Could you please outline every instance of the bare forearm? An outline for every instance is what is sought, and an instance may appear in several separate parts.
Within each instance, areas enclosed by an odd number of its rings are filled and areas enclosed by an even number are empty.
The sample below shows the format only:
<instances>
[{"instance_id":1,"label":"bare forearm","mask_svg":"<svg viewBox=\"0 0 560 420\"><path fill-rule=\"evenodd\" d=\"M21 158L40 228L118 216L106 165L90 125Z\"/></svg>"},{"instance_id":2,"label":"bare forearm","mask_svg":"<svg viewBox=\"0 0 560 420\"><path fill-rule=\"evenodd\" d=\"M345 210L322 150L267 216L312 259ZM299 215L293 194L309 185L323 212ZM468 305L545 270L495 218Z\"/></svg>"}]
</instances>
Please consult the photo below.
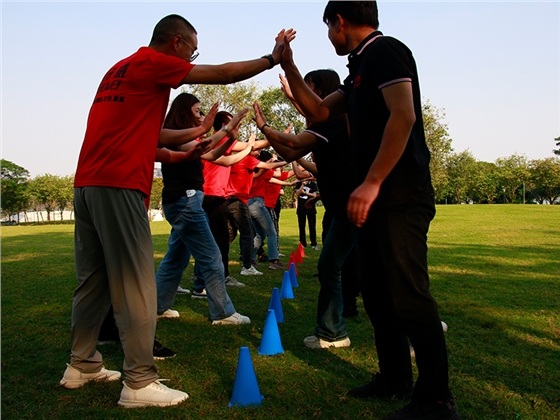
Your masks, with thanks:
<instances>
[{"instance_id":1,"label":"bare forearm","mask_svg":"<svg viewBox=\"0 0 560 420\"><path fill-rule=\"evenodd\" d=\"M171 147L178 146L196 139L202 136L208 132L202 125L197 127L177 130L171 129L162 129L159 136L158 141L158 147Z\"/></svg>"}]
</instances>

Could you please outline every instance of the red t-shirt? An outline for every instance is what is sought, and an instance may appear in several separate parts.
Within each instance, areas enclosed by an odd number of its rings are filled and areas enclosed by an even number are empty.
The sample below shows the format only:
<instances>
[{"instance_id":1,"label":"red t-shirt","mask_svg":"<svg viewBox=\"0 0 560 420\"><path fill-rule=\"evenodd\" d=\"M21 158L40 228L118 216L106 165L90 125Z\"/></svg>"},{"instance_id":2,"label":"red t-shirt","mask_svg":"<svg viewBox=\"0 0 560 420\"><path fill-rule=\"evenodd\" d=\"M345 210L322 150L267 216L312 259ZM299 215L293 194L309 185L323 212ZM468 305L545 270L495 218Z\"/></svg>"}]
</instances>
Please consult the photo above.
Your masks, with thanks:
<instances>
[{"instance_id":1,"label":"red t-shirt","mask_svg":"<svg viewBox=\"0 0 560 420\"><path fill-rule=\"evenodd\" d=\"M259 160L249 154L239 162L232 166L231 165L231 170L226 193L227 198L234 196L246 204L248 203L249 193L253 180L253 174L254 170L260 162Z\"/></svg>"},{"instance_id":2,"label":"red t-shirt","mask_svg":"<svg viewBox=\"0 0 560 420\"><path fill-rule=\"evenodd\" d=\"M268 181L273 177L274 171L270 170L266 170L262 175L257 178L254 178L251 189L249 193L250 198L256 197L260 197L264 199L266 193L266 187L269 183Z\"/></svg>"},{"instance_id":3,"label":"red t-shirt","mask_svg":"<svg viewBox=\"0 0 560 420\"><path fill-rule=\"evenodd\" d=\"M207 160L202 160L203 165L204 189L204 195L209 196L226 197L226 193L231 170L231 167L226 167ZM236 143L235 140L223 155L224 156L231 154L231 152ZM229 138L226 135L219 143L216 147L220 146L224 142Z\"/></svg>"},{"instance_id":4,"label":"red t-shirt","mask_svg":"<svg viewBox=\"0 0 560 420\"><path fill-rule=\"evenodd\" d=\"M280 194L280 190L282 189L282 185L275 184L268 182L266 186L266 189L264 201L265 207L271 208L275 208L278 198ZM281 176L276 178L284 182L289 176L289 171L281 172Z\"/></svg>"},{"instance_id":5,"label":"red t-shirt","mask_svg":"<svg viewBox=\"0 0 560 420\"><path fill-rule=\"evenodd\" d=\"M140 190L144 195L150 196L152 183L154 162L159 135L169 102L170 88L177 88L182 80L190 71L194 65L176 57L157 52L150 47L142 47L137 52L114 65L106 74L97 91L89 114L85 136L78 162L74 187L97 186Z\"/></svg>"}]
</instances>

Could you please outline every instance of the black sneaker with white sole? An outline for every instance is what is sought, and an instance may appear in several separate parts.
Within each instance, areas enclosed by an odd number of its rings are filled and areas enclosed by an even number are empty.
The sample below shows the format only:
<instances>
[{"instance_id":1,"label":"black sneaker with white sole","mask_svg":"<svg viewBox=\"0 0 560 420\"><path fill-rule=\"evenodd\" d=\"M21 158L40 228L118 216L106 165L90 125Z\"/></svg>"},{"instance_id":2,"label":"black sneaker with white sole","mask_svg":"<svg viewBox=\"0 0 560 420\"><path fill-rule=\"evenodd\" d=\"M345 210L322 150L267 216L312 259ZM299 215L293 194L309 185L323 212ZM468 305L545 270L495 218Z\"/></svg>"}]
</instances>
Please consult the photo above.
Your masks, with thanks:
<instances>
[{"instance_id":1,"label":"black sneaker with white sole","mask_svg":"<svg viewBox=\"0 0 560 420\"><path fill-rule=\"evenodd\" d=\"M154 339L153 356L155 360L162 360L175 357L176 353L170 349L162 345L159 341L155 340Z\"/></svg>"}]
</instances>

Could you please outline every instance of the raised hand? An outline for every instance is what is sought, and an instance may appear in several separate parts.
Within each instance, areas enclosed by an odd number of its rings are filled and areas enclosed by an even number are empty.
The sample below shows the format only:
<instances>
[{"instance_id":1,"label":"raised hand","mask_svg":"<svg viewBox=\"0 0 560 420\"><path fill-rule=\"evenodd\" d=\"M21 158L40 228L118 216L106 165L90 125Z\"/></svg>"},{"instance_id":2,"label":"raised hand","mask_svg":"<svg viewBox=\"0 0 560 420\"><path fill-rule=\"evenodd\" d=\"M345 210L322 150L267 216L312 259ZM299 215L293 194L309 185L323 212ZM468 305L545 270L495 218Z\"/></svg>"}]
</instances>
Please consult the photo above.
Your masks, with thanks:
<instances>
[{"instance_id":1,"label":"raised hand","mask_svg":"<svg viewBox=\"0 0 560 420\"><path fill-rule=\"evenodd\" d=\"M214 120L219 108L219 103L215 103L205 117L201 125L205 128L205 132L209 132L211 130Z\"/></svg>"},{"instance_id":2,"label":"raised hand","mask_svg":"<svg viewBox=\"0 0 560 420\"><path fill-rule=\"evenodd\" d=\"M267 121L258 102L255 101L253 105L254 112L253 121L257 124L257 128L262 128L264 124L266 124Z\"/></svg>"},{"instance_id":3,"label":"raised hand","mask_svg":"<svg viewBox=\"0 0 560 420\"><path fill-rule=\"evenodd\" d=\"M287 30L283 29L280 31L275 39L275 45L272 52L273 59L275 64L280 63L283 58L283 52L286 41L290 42L294 39L296 35L296 31L291 28Z\"/></svg>"},{"instance_id":4,"label":"raised hand","mask_svg":"<svg viewBox=\"0 0 560 420\"><path fill-rule=\"evenodd\" d=\"M290 123L288 127L284 130L284 133L289 134L290 134L291 131L294 125L293 123Z\"/></svg>"},{"instance_id":5,"label":"raised hand","mask_svg":"<svg viewBox=\"0 0 560 420\"><path fill-rule=\"evenodd\" d=\"M280 81L281 85L281 89L287 98L291 101L293 101L294 97L289 84L288 80L281 74L279 74Z\"/></svg>"}]
</instances>

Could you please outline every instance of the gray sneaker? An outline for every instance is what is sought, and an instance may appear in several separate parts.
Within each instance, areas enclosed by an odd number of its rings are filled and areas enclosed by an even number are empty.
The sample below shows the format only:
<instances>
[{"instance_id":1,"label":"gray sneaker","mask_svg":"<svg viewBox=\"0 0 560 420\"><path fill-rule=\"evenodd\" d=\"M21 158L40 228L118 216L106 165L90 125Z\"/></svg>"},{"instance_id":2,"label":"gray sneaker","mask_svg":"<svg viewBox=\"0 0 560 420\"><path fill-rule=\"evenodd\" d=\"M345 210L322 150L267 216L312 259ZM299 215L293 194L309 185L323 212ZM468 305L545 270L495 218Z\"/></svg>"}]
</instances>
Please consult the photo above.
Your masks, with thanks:
<instances>
[{"instance_id":1,"label":"gray sneaker","mask_svg":"<svg viewBox=\"0 0 560 420\"><path fill-rule=\"evenodd\" d=\"M235 287L243 287L247 286L245 284L240 282L231 276L227 276L225 280L226 286Z\"/></svg>"},{"instance_id":2,"label":"gray sneaker","mask_svg":"<svg viewBox=\"0 0 560 420\"><path fill-rule=\"evenodd\" d=\"M178 286L177 290L177 294L189 294L191 293L189 289L185 289L180 286Z\"/></svg>"},{"instance_id":3,"label":"gray sneaker","mask_svg":"<svg viewBox=\"0 0 560 420\"><path fill-rule=\"evenodd\" d=\"M283 270L285 269L284 264L280 261L279 260L275 262L270 262L270 264L268 268L274 270Z\"/></svg>"},{"instance_id":4,"label":"gray sneaker","mask_svg":"<svg viewBox=\"0 0 560 420\"><path fill-rule=\"evenodd\" d=\"M235 313L226 318L212 321L212 325L231 325L250 324L250 318L246 316L244 316L236 312Z\"/></svg>"}]
</instances>

